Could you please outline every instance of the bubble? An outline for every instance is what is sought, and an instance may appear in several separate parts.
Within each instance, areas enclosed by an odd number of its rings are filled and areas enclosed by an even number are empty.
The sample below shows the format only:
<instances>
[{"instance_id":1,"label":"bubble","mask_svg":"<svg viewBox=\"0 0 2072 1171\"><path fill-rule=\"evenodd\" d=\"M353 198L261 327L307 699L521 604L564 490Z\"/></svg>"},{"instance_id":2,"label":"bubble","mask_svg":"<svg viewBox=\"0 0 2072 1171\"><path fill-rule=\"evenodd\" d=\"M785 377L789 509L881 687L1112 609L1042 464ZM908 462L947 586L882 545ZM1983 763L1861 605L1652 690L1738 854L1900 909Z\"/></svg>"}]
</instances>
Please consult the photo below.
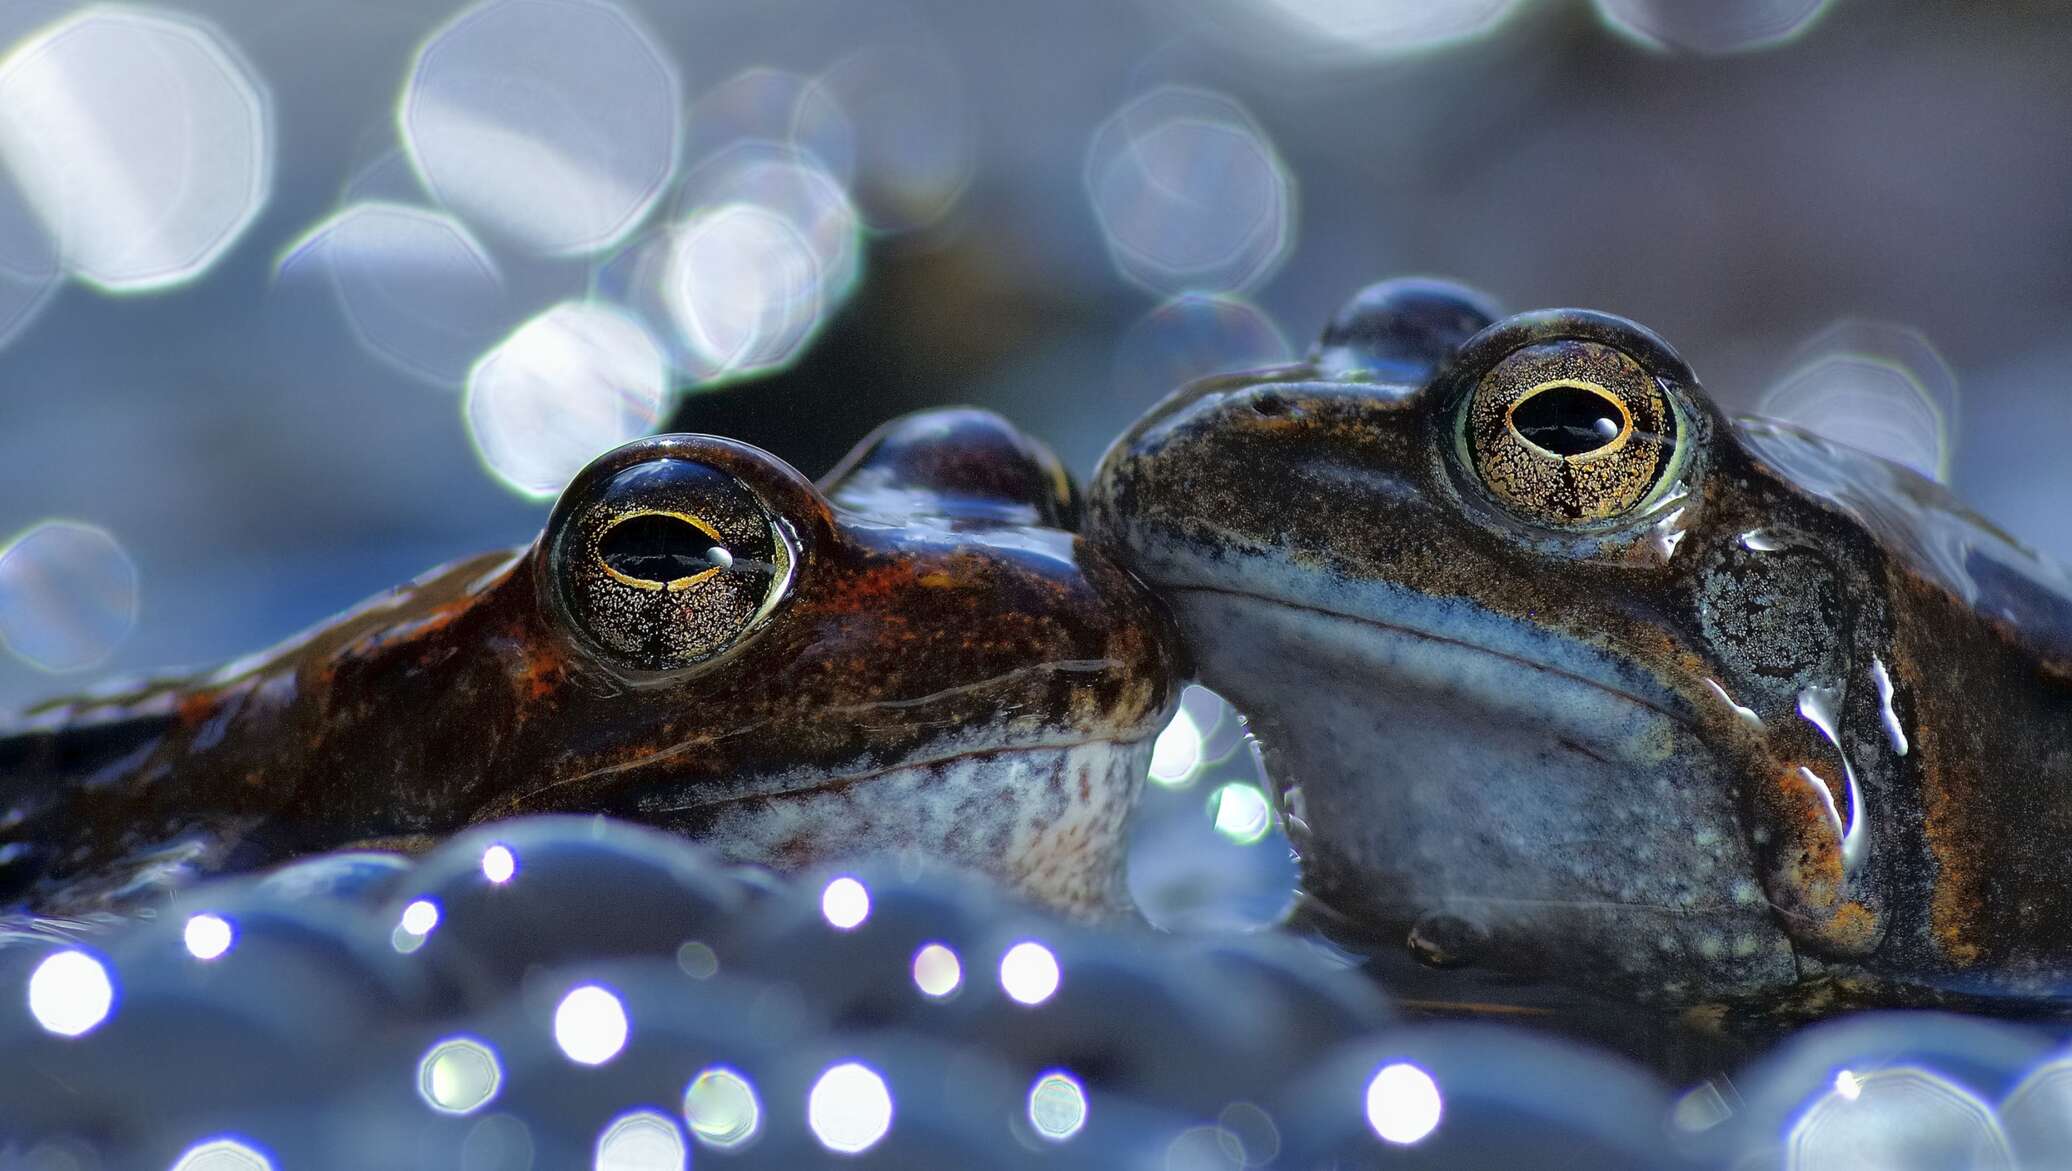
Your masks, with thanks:
<instances>
[{"instance_id":1,"label":"bubble","mask_svg":"<svg viewBox=\"0 0 2072 1171\"><path fill-rule=\"evenodd\" d=\"M1255 785L1243 782L1232 782L1217 789L1210 799L1215 829L1234 842L1249 845L1263 840L1272 828L1272 811L1265 794Z\"/></svg>"},{"instance_id":2,"label":"bubble","mask_svg":"<svg viewBox=\"0 0 2072 1171\"><path fill-rule=\"evenodd\" d=\"M1788 1166L1793 1171L1908 1171L1959 1167L1980 1171L2013 1167L2012 1157L1992 1109L1961 1087L1926 1069L1898 1066L1864 1072L1846 1071L1793 1125L1787 1138Z\"/></svg>"},{"instance_id":3,"label":"bubble","mask_svg":"<svg viewBox=\"0 0 2072 1171\"><path fill-rule=\"evenodd\" d=\"M97 959L75 948L56 952L39 963L28 982L28 1005L32 1016L45 1031L65 1037L81 1036L103 1023L112 1012L116 993L106 967Z\"/></svg>"},{"instance_id":4,"label":"bubble","mask_svg":"<svg viewBox=\"0 0 2072 1171\"><path fill-rule=\"evenodd\" d=\"M1203 90L1167 85L1132 100L1099 127L1092 140L1085 167L1085 186L1114 263L1125 278L1159 294L1236 291L1259 283L1282 261L1292 242L1293 182L1265 133L1233 99Z\"/></svg>"},{"instance_id":5,"label":"bubble","mask_svg":"<svg viewBox=\"0 0 2072 1171\"><path fill-rule=\"evenodd\" d=\"M1058 989L1061 978L1060 968L1053 953L1041 944L1033 941L1024 941L1013 946L1004 954L1000 967L1001 985L1011 998L1025 1005L1036 1006L1049 999Z\"/></svg>"},{"instance_id":6,"label":"bubble","mask_svg":"<svg viewBox=\"0 0 2072 1171\"><path fill-rule=\"evenodd\" d=\"M52 520L37 524L0 549L0 644L35 668L56 672L87 670L105 662L134 628L139 606L139 574L123 547L104 529L72 521Z\"/></svg>"},{"instance_id":7,"label":"bubble","mask_svg":"<svg viewBox=\"0 0 2072 1171\"><path fill-rule=\"evenodd\" d=\"M1031 1088L1028 1101L1028 1118L1033 1128L1045 1139L1062 1142L1076 1134L1086 1125L1087 1103L1084 1089L1080 1082L1064 1071L1050 1071L1038 1078Z\"/></svg>"},{"instance_id":8,"label":"bubble","mask_svg":"<svg viewBox=\"0 0 2072 1171\"><path fill-rule=\"evenodd\" d=\"M1823 437L1899 463L1940 482L1948 482L1959 403L1955 374L1922 334L1907 327L1884 322L1846 320L1829 327L1800 347L1786 365L1787 373L1764 393L1754 413L1793 424Z\"/></svg>"},{"instance_id":9,"label":"bubble","mask_svg":"<svg viewBox=\"0 0 2072 1171\"><path fill-rule=\"evenodd\" d=\"M727 1067L713 1067L700 1072L685 1090L683 1110L691 1132L701 1143L719 1149L737 1149L751 1142L760 1131L761 1108L752 1083L745 1075Z\"/></svg>"},{"instance_id":10,"label":"bubble","mask_svg":"<svg viewBox=\"0 0 2072 1171\"><path fill-rule=\"evenodd\" d=\"M406 147L428 190L465 219L547 254L574 255L599 251L628 234L652 208L676 170L681 99L675 71L657 44L624 10L603 0L490 0L467 10L433 35L420 51L400 102L399 127Z\"/></svg>"},{"instance_id":11,"label":"bubble","mask_svg":"<svg viewBox=\"0 0 2072 1171\"><path fill-rule=\"evenodd\" d=\"M870 899L868 891L862 883L852 877L843 876L830 882L823 891L821 903L823 915L830 924L840 930L851 930L864 922L870 912Z\"/></svg>"},{"instance_id":12,"label":"bubble","mask_svg":"<svg viewBox=\"0 0 2072 1171\"><path fill-rule=\"evenodd\" d=\"M171 1166L171 1171L274 1171L274 1164L265 1154L245 1141L226 1137L209 1140L188 1148Z\"/></svg>"},{"instance_id":13,"label":"bubble","mask_svg":"<svg viewBox=\"0 0 2072 1171\"><path fill-rule=\"evenodd\" d=\"M440 1040L426 1052L419 1064L418 1088L421 1098L434 1109L442 1113L464 1115L479 1109L495 1098L501 1086L502 1071L495 1052L487 1043L471 1037L459 1036Z\"/></svg>"},{"instance_id":14,"label":"bubble","mask_svg":"<svg viewBox=\"0 0 2072 1171\"><path fill-rule=\"evenodd\" d=\"M688 1151L682 1134L673 1120L655 1111L633 1111L615 1118L601 1133L597 1144L594 1165L595 1171L684 1171L688 1164Z\"/></svg>"},{"instance_id":15,"label":"bubble","mask_svg":"<svg viewBox=\"0 0 2072 1171\"><path fill-rule=\"evenodd\" d=\"M893 1100L884 1079L862 1063L850 1062L833 1066L824 1072L808 1093L808 1124L818 1141L830 1150L845 1154L859 1153L873 1146L889 1132L893 1117Z\"/></svg>"},{"instance_id":16,"label":"bubble","mask_svg":"<svg viewBox=\"0 0 2072 1171\"><path fill-rule=\"evenodd\" d=\"M137 8L95 5L44 28L0 61L0 158L73 275L108 292L134 292L165 288L191 280L207 270L251 224L269 195L272 165L269 104L253 75L220 34L185 16Z\"/></svg>"},{"instance_id":17,"label":"bubble","mask_svg":"<svg viewBox=\"0 0 2072 1171\"><path fill-rule=\"evenodd\" d=\"M1395 1145L1410 1145L1422 1141L1439 1125L1443 1111L1442 1097L1434 1078L1414 1064L1399 1062L1382 1066L1366 1087L1365 1106L1368 1123L1382 1139Z\"/></svg>"},{"instance_id":18,"label":"bubble","mask_svg":"<svg viewBox=\"0 0 2072 1171\"><path fill-rule=\"evenodd\" d=\"M948 946L938 943L929 943L920 948L915 955L912 966L912 975L917 988L926 996L937 999L948 997L956 991L961 983L961 964L956 952Z\"/></svg>"},{"instance_id":19,"label":"bubble","mask_svg":"<svg viewBox=\"0 0 2072 1171\"><path fill-rule=\"evenodd\" d=\"M308 231L285 251L277 268L286 277L313 266L326 277L353 335L369 353L402 372L438 385L460 385L472 361L504 331L516 313L503 275L486 249L451 215L386 201L354 203Z\"/></svg>"},{"instance_id":20,"label":"bubble","mask_svg":"<svg viewBox=\"0 0 2072 1171\"><path fill-rule=\"evenodd\" d=\"M477 362L469 374L463 410L482 462L498 479L518 493L538 500L553 496L593 457L652 430L660 415L668 381L662 351L637 321L613 309L592 303L564 302L531 319Z\"/></svg>"},{"instance_id":21,"label":"bubble","mask_svg":"<svg viewBox=\"0 0 2072 1171\"><path fill-rule=\"evenodd\" d=\"M481 863L481 868L485 878L491 883L500 885L507 882L516 874L516 860L509 848L501 844L493 844L484 851Z\"/></svg>"},{"instance_id":22,"label":"bubble","mask_svg":"<svg viewBox=\"0 0 2072 1171\"><path fill-rule=\"evenodd\" d=\"M1163 303L1131 327L1118 342L1114 365L1117 390L1128 398L1148 400L1207 376L1284 364L1294 359L1289 343L1271 317L1247 301L1237 297L1184 294Z\"/></svg>"},{"instance_id":23,"label":"bubble","mask_svg":"<svg viewBox=\"0 0 2072 1171\"><path fill-rule=\"evenodd\" d=\"M1810 28L1832 1L1828 0L1595 0L1599 15L1613 30L1649 46L1712 55L1774 47L1790 41Z\"/></svg>"},{"instance_id":24,"label":"bubble","mask_svg":"<svg viewBox=\"0 0 2072 1171\"><path fill-rule=\"evenodd\" d=\"M193 957L203 960L214 960L229 951L234 941L234 931L231 923L220 916L205 913L190 916L184 925L183 936L185 947Z\"/></svg>"},{"instance_id":25,"label":"bubble","mask_svg":"<svg viewBox=\"0 0 2072 1171\"><path fill-rule=\"evenodd\" d=\"M586 1065L599 1065L612 1059L624 1048L628 1037L629 1025L623 1005L615 995L601 986L590 984L576 987L564 996L556 1008L553 1025L556 1042L570 1060Z\"/></svg>"},{"instance_id":26,"label":"bubble","mask_svg":"<svg viewBox=\"0 0 2072 1171\"><path fill-rule=\"evenodd\" d=\"M801 108L800 129L809 141L848 141L852 154L826 158L830 168L844 172L863 221L873 229L889 232L913 231L937 222L953 208L970 180L975 158L975 137L959 71L948 57L922 44L870 46L850 54L821 74ZM829 126L822 119L839 119Z\"/></svg>"}]
</instances>

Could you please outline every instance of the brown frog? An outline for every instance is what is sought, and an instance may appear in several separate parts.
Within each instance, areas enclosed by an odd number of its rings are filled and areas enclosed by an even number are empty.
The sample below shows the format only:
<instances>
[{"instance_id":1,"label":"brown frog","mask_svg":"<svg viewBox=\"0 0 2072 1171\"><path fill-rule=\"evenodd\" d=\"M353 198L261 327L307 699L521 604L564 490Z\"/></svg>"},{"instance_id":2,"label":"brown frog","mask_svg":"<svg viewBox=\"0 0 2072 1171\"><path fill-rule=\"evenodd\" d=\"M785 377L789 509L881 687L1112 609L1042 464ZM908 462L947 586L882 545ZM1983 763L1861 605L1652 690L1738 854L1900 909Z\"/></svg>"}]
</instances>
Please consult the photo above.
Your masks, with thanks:
<instances>
[{"instance_id":1,"label":"brown frog","mask_svg":"<svg viewBox=\"0 0 2072 1171\"><path fill-rule=\"evenodd\" d=\"M569 483L536 542L439 568L273 649L210 673L43 704L0 733L0 882L14 906L53 916L120 908L189 878L346 846L418 849L475 821L539 811L601 812L679 830L736 858L788 869L861 852L912 850L989 873L1032 897L1084 914L1121 907L1121 836L1156 733L1176 700L1177 648L1163 611L1128 574L1074 536L1076 492L1055 455L990 412L952 408L907 416L878 429L817 486L773 455L720 437L680 434L641 439L598 458Z\"/></svg>"},{"instance_id":2,"label":"brown frog","mask_svg":"<svg viewBox=\"0 0 2072 1171\"><path fill-rule=\"evenodd\" d=\"M1415 279L1367 289L1333 322L1309 362L1184 387L1134 425L1107 453L1090 493L1088 533L1167 598L1208 685L1228 695L1259 729L1312 894L1382 946L1407 950L1458 988L1550 981L1673 1005L1852 999L2059 1002L2072 993L2072 594L2065 576L1913 472L1774 422L1728 420L1665 341L1630 320L1574 309L1504 316L1479 292Z\"/></svg>"}]
</instances>

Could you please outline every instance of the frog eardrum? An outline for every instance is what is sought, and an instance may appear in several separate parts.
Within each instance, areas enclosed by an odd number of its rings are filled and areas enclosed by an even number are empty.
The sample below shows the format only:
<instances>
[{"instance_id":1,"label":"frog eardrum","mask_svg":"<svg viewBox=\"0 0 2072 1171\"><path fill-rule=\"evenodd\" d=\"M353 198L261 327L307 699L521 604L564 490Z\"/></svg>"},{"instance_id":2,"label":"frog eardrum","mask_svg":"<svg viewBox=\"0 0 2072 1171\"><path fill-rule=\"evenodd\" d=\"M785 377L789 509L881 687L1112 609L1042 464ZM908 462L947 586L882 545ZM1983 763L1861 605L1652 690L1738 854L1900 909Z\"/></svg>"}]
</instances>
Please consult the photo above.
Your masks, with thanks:
<instances>
[{"instance_id":1,"label":"frog eardrum","mask_svg":"<svg viewBox=\"0 0 2072 1171\"><path fill-rule=\"evenodd\" d=\"M1469 370L1456 412L1455 456L1475 486L1524 520L1559 528L1589 527L1619 521L1645 510L1674 482L1681 465L1683 420L1668 377L1645 367L1643 359L1607 341L1573 337L1552 337L1530 342L1501 355L1477 377Z\"/></svg>"},{"instance_id":2,"label":"frog eardrum","mask_svg":"<svg viewBox=\"0 0 2072 1171\"><path fill-rule=\"evenodd\" d=\"M672 672L698 666L738 647L763 626L788 595L798 557L794 537L747 483L712 465L671 454L654 453L654 458L601 461L566 490L547 528L546 595L574 637L600 659L634 673Z\"/></svg>"}]
</instances>

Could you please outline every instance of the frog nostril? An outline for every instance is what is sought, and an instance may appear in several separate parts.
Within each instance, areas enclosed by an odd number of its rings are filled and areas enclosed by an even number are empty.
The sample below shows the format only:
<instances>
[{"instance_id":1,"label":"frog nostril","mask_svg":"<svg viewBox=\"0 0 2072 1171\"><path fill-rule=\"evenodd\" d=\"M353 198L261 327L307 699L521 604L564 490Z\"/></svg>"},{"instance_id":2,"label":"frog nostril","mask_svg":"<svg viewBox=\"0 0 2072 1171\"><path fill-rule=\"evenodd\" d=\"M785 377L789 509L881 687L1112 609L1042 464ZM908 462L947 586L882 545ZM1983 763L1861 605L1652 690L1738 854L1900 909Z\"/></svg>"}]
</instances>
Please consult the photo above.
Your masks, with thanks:
<instances>
[{"instance_id":1,"label":"frog nostril","mask_svg":"<svg viewBox=\"0 0 2072 1171\"><path fill-rule=\"evenodd\" d=\"M1262 416L1275 417L1288 413L1289 405L1285 398L1276 392L1268 391L1253 395L1250 406L1254 412Z\"/></svg>"},{"instance_id":2,"label":"frog nostril","mask_svg":"<svg viewBox=\"0 0 2072 1171\"><path fill-rule=\"evenodd\" d=\"M732 557L720 541L687 518L663 513L650 513L632 516L612 526L598 542L597 555L600 562L623 582L643 588L684 589L696 579L731 565Z\"/></svg>"},{"instance_id":3,"label":"frog nostril","mask_svg":"<svg viewBox=\"0 0 2072 1171\"><path fill-rule=\"evenodd\" d=\"M1510 424L1518 437L1543 450L1561 457L1573 457L1591 453L1615 443L1631 427L1624 410L1611 396L1581 385L1556 385L1518 400L1510 413Z\"/></svg>"}]
</instances>

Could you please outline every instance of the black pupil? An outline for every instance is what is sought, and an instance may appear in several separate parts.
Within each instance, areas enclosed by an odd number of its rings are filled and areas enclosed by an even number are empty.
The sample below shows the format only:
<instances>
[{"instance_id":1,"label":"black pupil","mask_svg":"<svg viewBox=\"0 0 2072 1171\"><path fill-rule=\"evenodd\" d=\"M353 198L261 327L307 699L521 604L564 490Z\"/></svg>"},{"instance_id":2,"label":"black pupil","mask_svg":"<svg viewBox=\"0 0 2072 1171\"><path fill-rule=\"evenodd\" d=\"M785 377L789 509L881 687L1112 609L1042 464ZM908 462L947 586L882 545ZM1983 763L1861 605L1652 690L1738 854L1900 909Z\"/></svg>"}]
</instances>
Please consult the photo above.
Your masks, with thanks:
<instances>
[{"instance_id":1,"label":"black pupil","mask_svg":"<svg viewBox=\"0 0 2072 1171\"><path fill-rule=\"evenodd\" d=\"M1576 386L1558 386L1542 391L1518 405L1511 415L1512 426L1523 439L1545 450L1564 457L1582 455L1605 446L1617 437L1621 429L1620 412L1603 394Z\"/></svg>"},{"instance_id":2,"label":"black pupil","mask_svg":"<svg viewBox=\"0 0 2072 1171\"><path fill-rule=\"evenodd\" d=\"M667 582L694 575L728 560L712 553L725 547L695 526L674 517L652 514L632 518L613 527L599 542L599 557L612 569L628 577L646 581Z\"/></svg>"}]
</instances>

